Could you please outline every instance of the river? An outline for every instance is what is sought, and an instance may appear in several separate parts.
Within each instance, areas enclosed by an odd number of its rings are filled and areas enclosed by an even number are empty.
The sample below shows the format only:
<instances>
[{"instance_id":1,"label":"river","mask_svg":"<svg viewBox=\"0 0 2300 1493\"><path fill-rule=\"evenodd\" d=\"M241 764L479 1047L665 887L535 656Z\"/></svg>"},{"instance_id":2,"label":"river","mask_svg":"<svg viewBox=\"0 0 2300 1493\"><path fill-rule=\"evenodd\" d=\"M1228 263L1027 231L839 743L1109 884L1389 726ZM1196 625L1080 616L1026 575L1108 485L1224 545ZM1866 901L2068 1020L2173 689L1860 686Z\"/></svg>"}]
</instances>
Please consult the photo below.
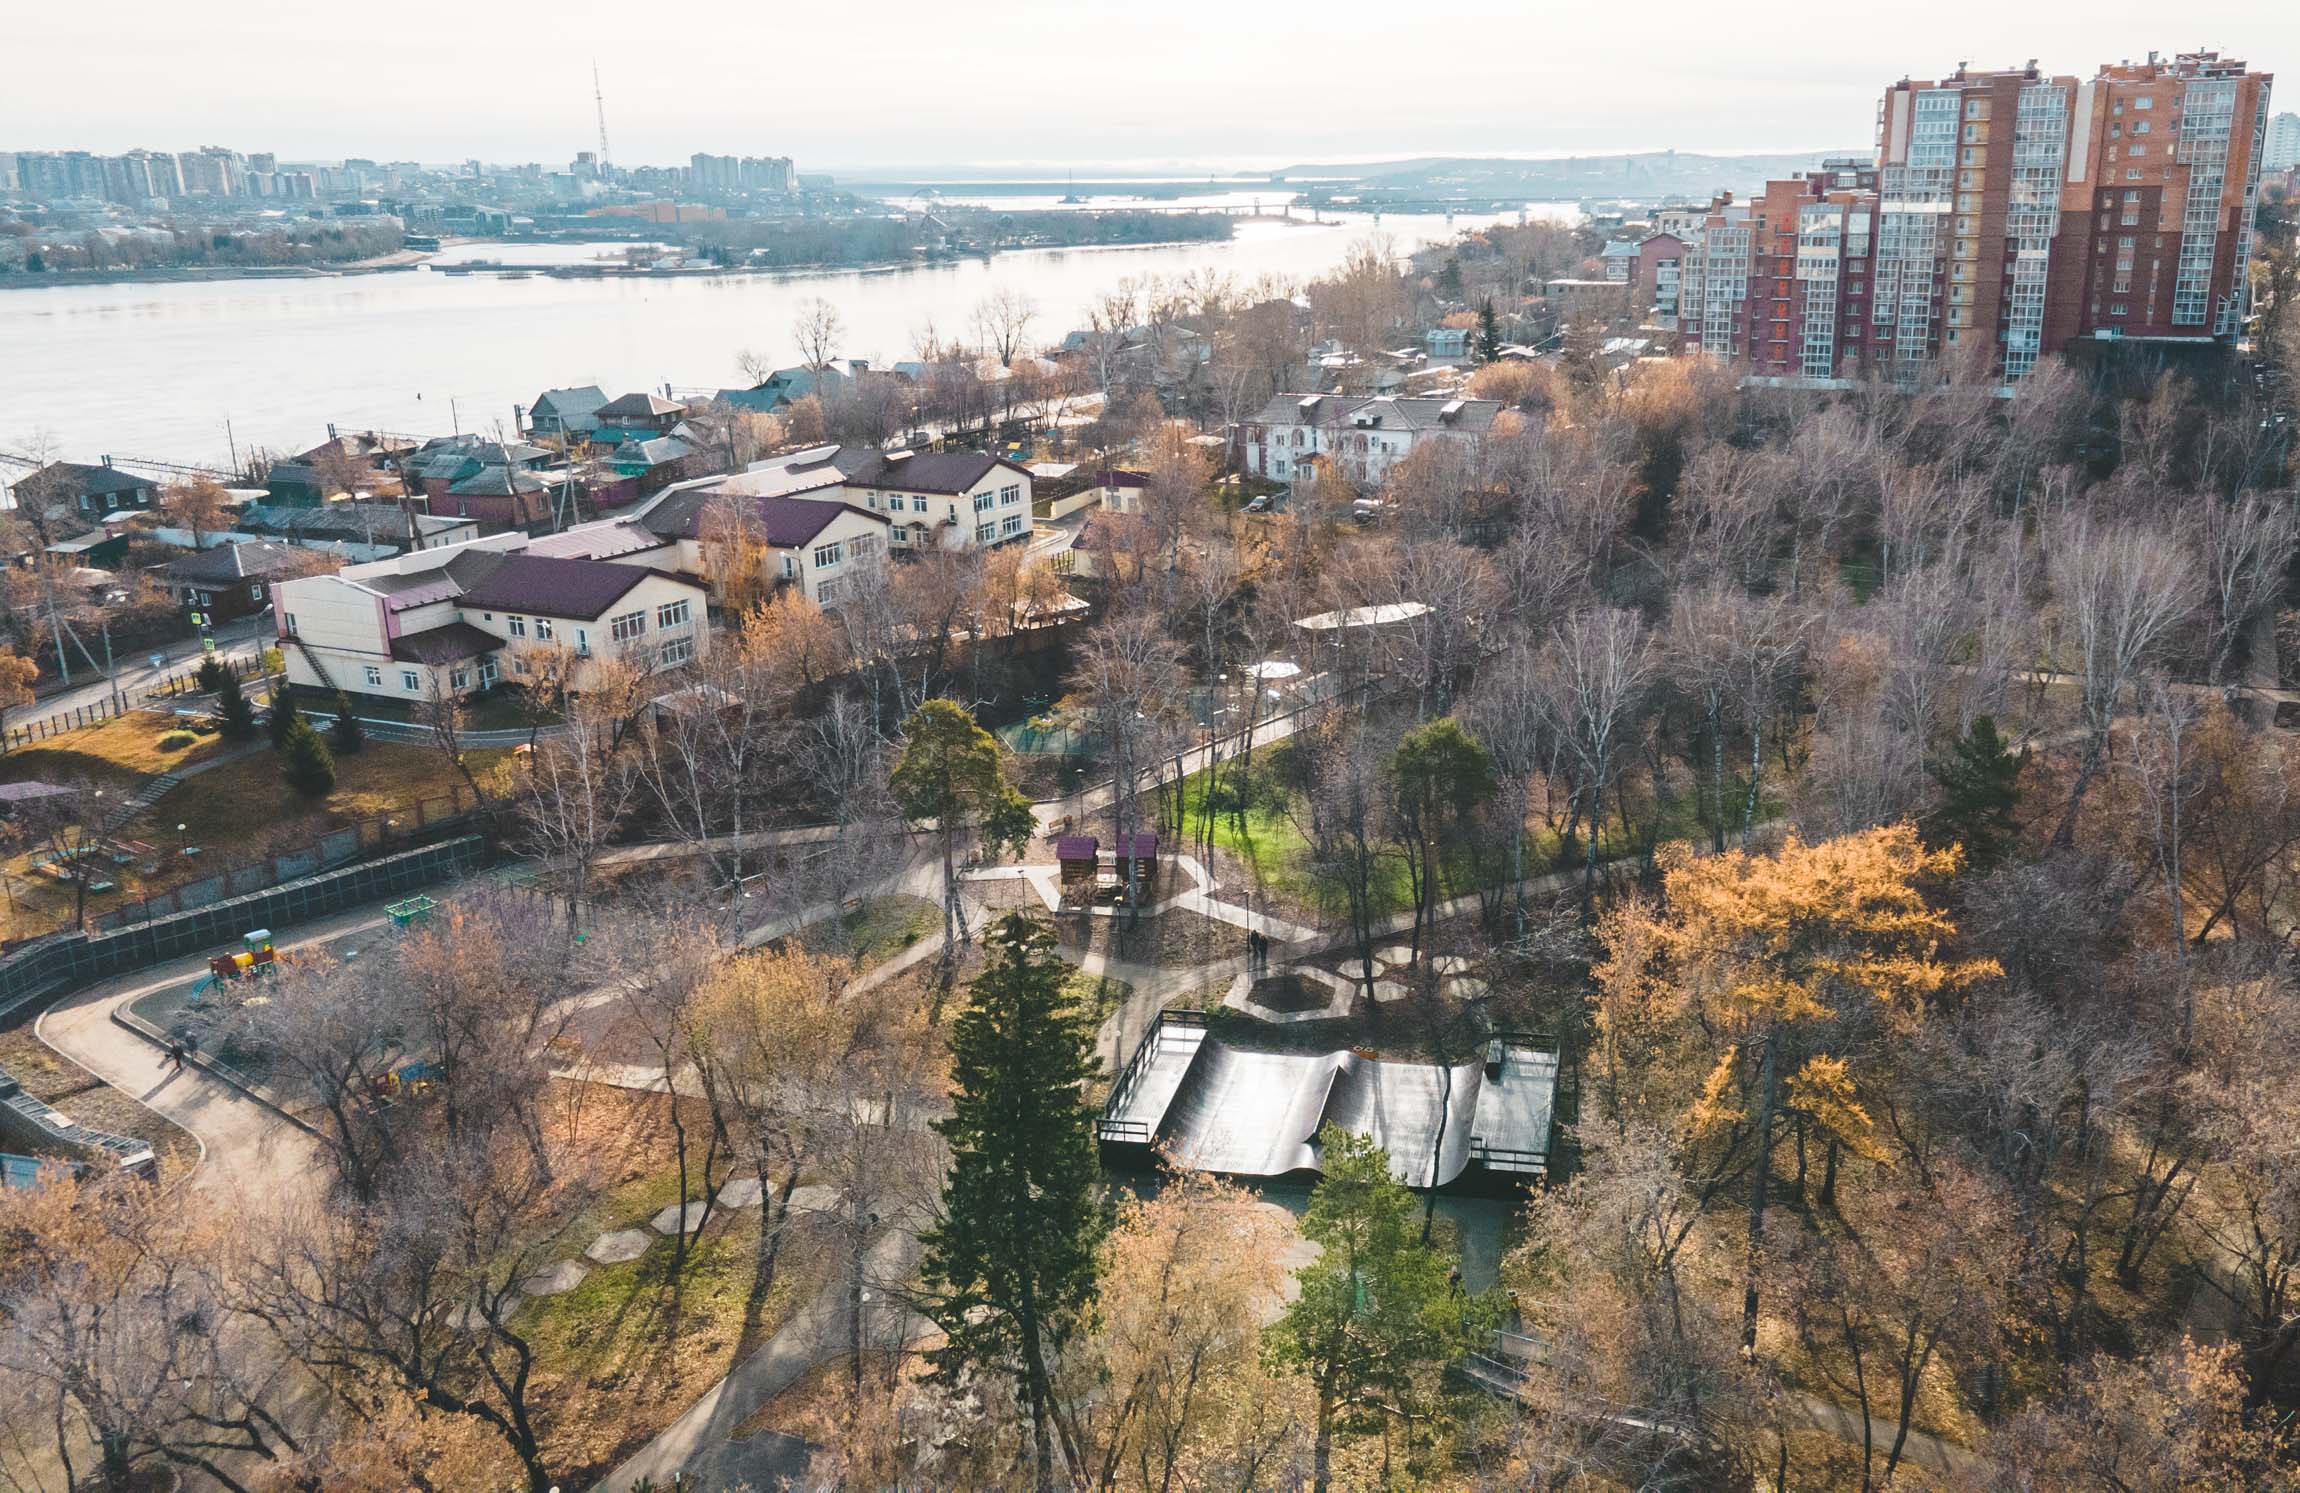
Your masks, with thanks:
<instances>
[{"instance_id":1,"label":"river","mask_svg":"<svg viewBox=\"0 0 2300 1493\"><path fill-rule=\"evenodd\" d=\"M818 295L838 306L845 327L841 353L886 361L912 356L918 331L930 322L946 337L964 336L974 307L994 288L1014 287L1036 305L1032 337L1051 343L1082 322L1094 297L1119 279L1217 269L1246 284L1265 274L1300 280L1324 272L1377 226L1403 251L1520 214L1332 216L1323 224L1244 221L1231 241L1157 246L1020 251L982 260L890 270L618 280L437 274L426 269L349 276L0 289L0 450L19 450L35 430L52 434L65 457L89 461L103 455L222 465L233 452L302 450L324 438L327 426L427 434L512 427L513 410L551 386L597 384L613 394L671 384L683 390L739 384L738 357L746 348L779 363L797 361L788 330L799 304ZM454 257L542 263L541 246L489 245L458 250ZM549 257L573 261L621 252L622 245L556 246Z\"/></svg>"}]
</instances>

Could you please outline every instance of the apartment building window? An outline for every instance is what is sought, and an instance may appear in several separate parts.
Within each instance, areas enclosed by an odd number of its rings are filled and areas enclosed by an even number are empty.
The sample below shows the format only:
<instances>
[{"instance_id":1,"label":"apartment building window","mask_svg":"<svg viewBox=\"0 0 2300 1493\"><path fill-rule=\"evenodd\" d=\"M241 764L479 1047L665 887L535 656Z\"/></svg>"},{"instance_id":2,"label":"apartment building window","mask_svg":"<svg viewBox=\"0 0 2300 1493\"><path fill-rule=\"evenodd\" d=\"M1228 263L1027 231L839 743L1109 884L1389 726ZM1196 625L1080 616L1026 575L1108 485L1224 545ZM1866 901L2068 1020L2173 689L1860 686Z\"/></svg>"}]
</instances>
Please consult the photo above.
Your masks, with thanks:
<instances>
[{"instance_id":1,"label":"apartment building window","mask_svg":"<svg viewBox=\"0 0 2300 1493\"><path fill-rule=\"evenodd\" d=\"M500 676L499 669L496 660L491 656L481 660L478 675L478 684L481 689L491 688L496 684Z\"/></svg>"},{"instance_id":2,"label":"apartment building window","mask_svg":"<svg viewBox=\"0 0 2300 1493\"><path fill-rule=\"evenodd\" d=\"M795 580L798 576L798 565L795 555L786 552L781 558L781 576L787 580Z\"/></svg>"},{"instance_id":3,"label":"apartment building window","mask_svg":"<svg viewBox=\"0 0 2300 1493\"><path fill-rule=\"evenodd\" d=\"M379 666L365 666L364 671L364 681L369 687L380 688L382 684L382 673Z\"/></svg>"},{"instance_id":4,"label":"apartment building window","mask_svg":"<svg viewBox=\"0 0 2300 1493\"><path fill-rule=\"evenodd\" d=\"M837 566L843 560L843 548L842 543L833 543L817 547L813 552L813 563L818 568L827 568Z\"/></svg>"},{"instance_id":5,"label":"apartment building window","mask_svg":"<svg viewBox=\"0 0 2300 1493\"><path fill-rule=\"evenodd\" d=\"M664 630L687 626L691 618L691 602L685 598L676 602L660 605L657 610L657 626Z\"/></svg>"},{"instance_id":6,"label":"apartment building window","mask_svg":"<svg viewBox=\"0 0 2300 1493\"><path fill-rule=\"evenodd\" d=\"M578 627L575 631L575 652L578 657L586 658L590 656L591 651L588 643L587 629Z\"/></svg>"},{"instance_id":7,"label":"apartment building window","mask_svg":"<svg viewBox=\"0 0 2300 1493\"><path fill-rule=\"evenodd\" d=\"M1002 522L1002 535L1009 537L1022 533L1025 526L1023 518L1018 515L1006 517Z\"/></svg>"},{"instance_id":8,"label":"apartment building window","mask_svg":"<svg viewBox=\"0 0 2300 1493\"><path fill-rule=\"evenodd\" d=\"M644 611L635 611L614 617L610 621L611 638L618 643L625 643L643 636L646 624Z\"/></svg>"},{"instance_id":9,"label":"apartment building window","mask_svg":"<svg viewBox=\"0 0 2300 1493\"><path fill-rule=\"evenodd\" d=\"M669 667L686 663L695 656L694 640L688 636L680 636L667 641L662 645L659 667Z\"/></svg>"},{"instance_id":10,"label":"apartment building window","mask_svg":"<svg viewBox=\"0 0 2300 1493\"><path fill-rule=\"evenodd\" d=\"M975 536L978 542L988 543L995 539L997 524L993 521L976 525Z\"/></svg>"},{"instance_id":11,"label":"apartment building window","mask_svg":"<svg viewBox=\"0 0 2300 1493\"><path fill-rule=\"evenodd\" d=\"M1012 506L1018 504L1021 500L1021 488L1018 483L1001 488L999 494L999 501L1002 506Z\"/></svg>"},{"instance_id":12,"label":"apartment building window","mask_svg":"<svg viewBox=\"0 0 2300 1493\"><path fill-rule=\"evenodd\" d=\"M928 500L924 497L912 497L912 512L922 514L928 511Z\"/></svg>"},{"instance_id":13,"label":"apartment building window","mask_svg":"<svg viewBox=\"0 0 2300 1493\"><path fill-rule=\"evenodd\" d=\"M528 635L528 631L525 618L518 615L507 616L508 631L512 638L524 638Z\"/></svg>"},{"instance_id":14,"label":"apartment building window","mask_svg":"<svg viewBox=\"0 0 2300 1493\"><path fill-rule=\"evenodd\" d=\"M985 492L973 496L973 510L978 514L990 511L996 503L995 493Z\"/></svg>"},{"instance_id":15,"label":"apartment building window","mask_svg":"<svg viewBox=\"0 0 2300 1493\"><path fill-rule=\"evenodd\" d=\"M2136 121L2133 126L2132 132L2135 136L2147 134L2151 132L2152 121Z\"/></svg>"},{"instance_id":16,"label":"apartment building window","mask_svg":"<svg viewBox=\"0 0 2300 1493\"><path fill-rule=\"evenodd\" d=\"M408 692L417 692L421 687L421 679L419 673L413 670L403 670L402 675L403 688Z\"/></svg>"},{"instance_id":17,"label":"apartment building window","mask_svg":"<svg viewBox=\"0 0 2300 1493\"><path fill-rule=\"evenodd\" d=\"M450 676L451 688L454 692L460 693L468 690L470 683L470 671L465 667L452 668Z\"/></svg>"},{"instance_id":18,"label":"apartment building window","mask_svg":"<svg viewBox=\"0 0 2300 1493\"><path fill-rule=\"evenodd\" d=\"M535 637L540 641L548 641L554 638L554 625L551 619L537 616L534 620L534 627Z\"/></svg>"},{"instance_id":19,"label":"apartment building window","mask_svg":"<svg viewBox=\"0 0 2300 1493\"><path fill-rule=\"evenodd\" d=\"M2125 317L2128 313L2128 307L2123 304L2111 304L2110 313L2111 317Z\"/></svg>"},{"instance_id":20,"label":"apartment building window","mask_svg":"<svg viewBox=\"0 0 2300 1493\"><path fill-rule=\"evenodd\" d=\"M2138 111L2153 111L2154 103L2154 96L2143 96L2134 100L2133 107Z\"/></svg>"},{"instance_id":21,"label":"apartment building window","mask_svg":"<svg viewBox=\"0 0 2300 1493\"><path fill-rule=\"evenodd\" d=\"M298 622L295 614L284 614L284 623L286 634L292 637L298 634Z\"/></svg>"},{"instance_id":22,"label":"apartment building window","mask_svg":"<svg viewBox=\"0 0 2300 1493\"><path fill-rule=\"evenodd\" d=\"M2136 143L2128 146L2128 158L2141 158L2147 154L2147 147L2143 144Z\"/></svg>"}]
</instances>

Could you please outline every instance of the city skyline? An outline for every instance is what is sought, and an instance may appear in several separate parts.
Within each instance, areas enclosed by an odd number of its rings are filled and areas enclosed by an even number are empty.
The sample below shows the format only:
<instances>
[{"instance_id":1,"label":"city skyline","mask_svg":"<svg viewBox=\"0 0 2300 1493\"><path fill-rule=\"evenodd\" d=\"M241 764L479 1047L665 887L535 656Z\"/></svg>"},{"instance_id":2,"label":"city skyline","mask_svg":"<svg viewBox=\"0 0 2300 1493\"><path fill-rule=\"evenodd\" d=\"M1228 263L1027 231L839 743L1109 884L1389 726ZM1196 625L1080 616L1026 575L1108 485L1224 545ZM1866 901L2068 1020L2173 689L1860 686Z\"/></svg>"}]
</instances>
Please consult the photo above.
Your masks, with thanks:
<instances>
[{"instance_id":1,"label":"city skyline","mask_svg":"<svg viewBox=\"0 0 2300 1493\"><path fill-rule=\"evenodd\" d=\"M1646 10L1632 29L1608 15L1539 15L1490 0L1449 8L1439 24L1357 1L1322 9L1313 29L1271 9L1247 14L1193 0L1151 15L1113 10L1081 28L1070 10L1027 0L990 27L955 30L914 0L874 7L867 20L712 8L692 14L711 46L628 48L612 27L628 17L585 3L538 29L516 17L420 0L397 13L402 36L443 39L452 54L513 57L517 87L473 89L468 68L394 68L390 110L344 110L340 72L287 65L302 56L373 49L373 30L349 13L300 15L295 36L270 39L245 1L198 13L127 0L108 59L106 107L94 111L69 69L26 69L0 101L0 148L119 152L237 142L294 161L343 159L562 163L597 141L591 67L598 63L617 162L672 163L698 150L792 156L810 170L852 173L958 169L1234 172L1305 162L1440 155L1547 156L1683 148L1720 152L1844 149L1870 139L1877 77L1944 75L1959 63L2077 73L2148 53L2217 48L2271 74L2300 64L2300 12L2205 0L2168 28L2159 8L2054 4L2010 10L1962 0L1928 11L1926 37L1804 6L1753 29L1721 9ZM47 12L15 23L23 56L67 55L84 43L73 17ZM208 98L187 93L185 76L218 77L265 60L263 88ZM1764 107L1717 107L1761 93Z\"/></svg>"}]
</instances>

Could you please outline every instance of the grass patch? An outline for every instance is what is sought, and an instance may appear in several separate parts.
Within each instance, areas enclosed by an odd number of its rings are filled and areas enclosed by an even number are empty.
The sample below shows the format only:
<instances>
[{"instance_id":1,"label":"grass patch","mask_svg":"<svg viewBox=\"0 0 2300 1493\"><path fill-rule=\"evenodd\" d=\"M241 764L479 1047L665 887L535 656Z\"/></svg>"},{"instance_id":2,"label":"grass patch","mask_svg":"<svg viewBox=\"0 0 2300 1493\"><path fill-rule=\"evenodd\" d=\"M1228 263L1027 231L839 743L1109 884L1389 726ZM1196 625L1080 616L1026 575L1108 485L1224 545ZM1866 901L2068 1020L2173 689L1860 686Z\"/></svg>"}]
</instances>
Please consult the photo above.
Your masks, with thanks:
<instances>
[{"instance_id":1,"label":"grass patch","mask_svg":"<svg viewBox=\"0 0 2300 1493\"><path fill-rule=\"evenodd\" d=\"M470 799L461 777L435 749L410 744L369 741L360 752L336 759L337 785L323 800L307 799L285 784L277 755L267 749L228 762L187 782L144 816L133 833L174 843L179 837L174 825L185 824L182 838L209 851L292 847L347 824L413 811L422 804L443 815L457 790ZM466 751L465 760L492 797L509 790L512 770L507 749Z\"/></svg>"},{"instance_id":2,"label":"grass patch","mask_svg":"<svg viewBox=\"0 0 2300 1493\"><path fill-rule=\"evenodd\" d=\"M855 959L858 970L866 970L900 955L940 929L942 911L935 903L903 894L866 900L860 907L841 916L848 953Z\"/></svg>"},{"instance_id":3,"label":"grass patch","mask_svg":"<svg viewBox=\"0 0 2300 1493\"><path fill-rule=\"evenodd\" d=\"M1078 1002L1082 1010L1097 1024L1126 1002L1132 996L1132 985L1128 982L1073 969L1065 979L1064 992L1067 997Z\"/></svg>"},{"instance_id":4,"label":"grass patch","mask_svg":"<svg viewBox=\"0 0 2300 1493\"><path fill-rule=\"evenodd\" d=\"M171 716L148 712L135 712L87 729L60 735L0 757L0 781L66 782L83 777L103 786L132 786L155 774L175 771L218 755L228 747L221 736L186 733ZM190 736L188 743L170 748L161 744L181 734Z\"/></svg>"}]
</instances>

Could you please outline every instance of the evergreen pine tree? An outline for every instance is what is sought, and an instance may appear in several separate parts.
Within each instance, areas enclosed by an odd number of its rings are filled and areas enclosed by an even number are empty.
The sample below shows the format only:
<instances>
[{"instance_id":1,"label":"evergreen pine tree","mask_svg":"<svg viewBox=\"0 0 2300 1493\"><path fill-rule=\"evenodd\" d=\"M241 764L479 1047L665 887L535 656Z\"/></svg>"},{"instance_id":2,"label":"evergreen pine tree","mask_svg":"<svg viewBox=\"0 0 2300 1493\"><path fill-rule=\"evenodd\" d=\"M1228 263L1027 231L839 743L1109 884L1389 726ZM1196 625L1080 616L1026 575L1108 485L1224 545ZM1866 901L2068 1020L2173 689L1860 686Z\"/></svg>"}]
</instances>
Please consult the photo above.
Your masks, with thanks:
<instances>
[{"instance_id":1,"label":"evergreen pine tree","mask_svg":"<svg viewBox=\"0 0 2300 1493\"><path fill-rule=\"evenodd\" d=\"M1049 1434L1061 1434L1064 1460L1076 1467L1076 1450L1055 1412L1050 1369L1094 1298L1100 1249L1111 1220L1096 1192L1098 1164L1094 1115L1081 1090L1094 1071L1093 1026L1066 988L1067 969L1055 955L1052 933L1027 917L1011 913L994 923L984 938L989 966L969 986L969 1006L954 1024L951 1042L954 1093L951 1117L936 1123L953 1153L944 1186L944 1221L921 1240L929 1313L949 1338L932 1356L938 1372L953 1382L968 1371L1011 1375L1032 1419L1038 1488L1053 1487L1057 1463Z\"/></svg>"},{"instance_id":2,"label":"evergreen pine tree","mask_svg":"<svg viewBox=\"0 0 2300 1493\"><path fill-rule=\"evenodd\" d=\"M333 754L338 757L358 753L364 745L364 729L347 695L339 688L335 693L333 704L334 718L329 730L328 739Z\"/></svg>"},{"instance_id":3,"label":"evergreen pine tree","mask_svg":"<svg viewBox=\"0 0 2300 1493\"><path fill-rule=\"evenodd\" d=\"M1499 358L1502 344L1498 326L1498 318L1492 301L1490 296L1481 302L1478 317L1479 323L1476 341L1476 361L1481 364L1492 363Z\"/></svg>"},{"instance_id":4,"label":"evergreen pine tree","mask_svg":"<svg viewBox=\"0 0 2300 1493\"><path fill-rule=\"evenodd\" d=\"M236 675L225 669L216 690L221 733L227 740L236 742L247 740L255 734L257 727L252 706L246 698Z\"/></svg>"},{"instance_id":5,"label":"evergreen pine tree","mask_svg":"<svg viewBox=\"0 0 2300 1493\"><path fill-rule=\"evenodd\" d=\"M269 738L275 750L283 750L295 727L304 723L304 718L292 690L282 679L274 684L267 724Z\"/></svg>"},{"instance_id":6,"label":"evergreen pine tree","mask_svg":"<svg viewBox=\"0 0 2300 1493\"><path fill-rule=\"evenodd\" d=\"M2016 754L1997 730L1992 717L1978 716L1966 734L1953 742L1949 755L1931 772L1942 791L1942 801L1930 818L1931 837L1937 845L1962 844L1970 866L1984 870L2002 861L2018 839L2014 813L2020 794L2018 780L2029 759L2025 748Z\"/></svg>"},{"instance_id":7,"label":"evergreen pine tree","mask_svg":"<svg viewBox=\"0 0 2300 1493\"><path fill-rule=\"evenodd\" d=\"M299 716L280 749L283 777L298 793L311 798L323 797L334 788L336 780L334 759L326 744L308 722Z\"/></svg>"},{"instance_id":8,"label":"evergreen pine tree","mask_svg":"<svg viewBox=\"0 0 2300 1493\"><path fill-rule=\"evenodd\" d=\"M1318 1135L1321 1176L1301 1223L1302 1234L1321 1247L1320 1257L1297 1273L1300 1294L1268 1332L1265 1349L1274 1366L1309 1379L1316 1397L1312 1487L1324 1493L1332 1486L1331 1451L1337 1435L1374 1435L1394 1415L1410 1425L1439 1413L1432 1370L1477 1343L1494 1324L1493 1302L1460 1295L1448 1277L1452 1258L1421 1243L1413 1194L1393 1176L1382 1144L1329 1124Z\"/></svg>"},{"instance_id":9,"label":"evergreen pine tree","mask_svg":"<svg viewBox=\"0 0 2300 1493\"><path fill-rule=\"evenodd\" d=\"M219 692L227 679L231 677L229 669L218 659L212 655L203 659L195 671L195 680L198 688L203 692Z\"/></svg>"}]
</instances>

